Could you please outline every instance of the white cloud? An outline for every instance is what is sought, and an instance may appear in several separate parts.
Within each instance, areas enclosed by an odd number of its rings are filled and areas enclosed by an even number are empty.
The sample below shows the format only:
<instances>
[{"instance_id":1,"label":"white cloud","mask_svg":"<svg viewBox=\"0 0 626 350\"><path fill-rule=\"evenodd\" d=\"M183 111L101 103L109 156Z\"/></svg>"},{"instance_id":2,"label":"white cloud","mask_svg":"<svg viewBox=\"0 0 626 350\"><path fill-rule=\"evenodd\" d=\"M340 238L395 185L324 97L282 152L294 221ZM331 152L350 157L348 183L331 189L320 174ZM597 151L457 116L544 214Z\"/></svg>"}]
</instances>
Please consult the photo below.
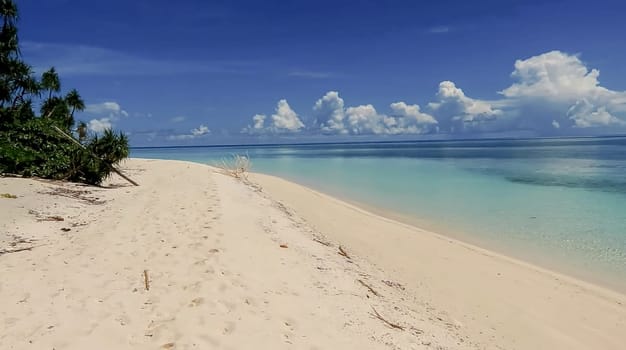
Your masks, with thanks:
<instances>
[{"instance_id":1,"label":"white cloud","mask_svg":"<svg viewBox=\"0 0 626 350\"><path fill-rule=\"evenodd\" d=\"M182 122L186 120L186 117L184 116L176 116L170 119L170 121L174 123L178 123Z\"/></svg>"},{"instance_id":2,"label":"white cloud","mask_svg":"<svg viewBox=\"0 0 626 350\"><path fill-rule=\"evenodd\" d=\"M466 96L462 89L456 87L455 83L448 81L444 81L439 84L439 89L437 95L438 101L429 103L429 107L440 114L453 119L451 120L460 121L464 123L478 123L486 121L492 121L502 114L502 111L493 107L492 104L486 101L475 99Z\"/></svg>"},{"instance_id":3,"label":"white cloud","mask_svg":"<svg viewBox=\"0 0 626 350\"><path fill-rule=\"evenodd\" d=\"M567 114L570 119L574 121L574 127L581 128L616 125L626 125L626 122L623 121L610 114L607 110L605 106L597 107L590 103L585 99L583 99L578 101L569 109Z\"/></svg>"},{"instance_id":4,"label":"white cloud","mask_svg":"<svg viewBox=\"0 0 626 350\"><path fill-rule=\"evenodd\" d=\"M553 51L516 61L511 77L515 80L510 86L498 92L501 98L489 100L470 97L452 81L441 81L435 99L422 111L418 104L410 105L401 101L390 104L391 114L381 113L371 104L347 107L337 91L329 91L314 103L313 110L313 122L306 130L326 134L415 134L435 132L455 133L468 132L498 132L521 131L527 134L544 135L562 134L575 129L594 128L587 131L591 134L626 131L626 91L615 91L602 86L599 81L599 70L587 68L578 56L558 51ZM281 100L274 115L267 119L265 115L258 115L253 118L254 125L246 127L243 131L252 133L297 131L305 129L299 117L289 106L285 100Z\"/></svg>"},{"instance_id":5,"label":"white cloud","mask_svg":"<svg viewBox=\"0 0 626 350\"><path fill-rule=\"evenodd\" d=\"M251 71L259 63L252 61L224 60L220 61L196 60L165 60L148 57L142 57L106 48L82 45L57 44L23 41L21 45L22 52L33 63L35 71L41 73L53 65L62 76L71 75L86 75L91 77L95 75L144 76L155 76L189 74L239 73Z\"/></svg>"},{"instance_id":6,"label":"white cloud","mask_svg":"<svg viewBox=\"0 0 626 350\"><path fill-rule=\"evenodd\" d=\"M568 54L558 51L552 51L523 60L516 60L515 69L511 76L519 81L500 92L508 98L533 98L566 100L596 97L606 94L609 90L600 86L598 79L600 72L595 69L589 70L577 56Z\"/></svg>"},{"instance_id":7,"label":"white cloud","mask_svg":"<svg viewBox=\"0 0 626 350\"><path fill-rule=\"evenodd\" d=\"M384 115L379 115L373 105L369 104L367 105L363 105L347 108L345 112L348 132L352 134L385 134L385 126L383 123Z\"/></svg>"},{"instance_id":8,"label":"white cloud","mask_svg":"<svg viewBox=\"0 0 626 350\"><path fill-rule=\"evenodd\" d=\"M271 115L270 125L266 126L265 122L267 118L266 115L260 114L253 115L253 126L249 125L241 130L244 133L256 134L269 133L295 133L299 132L304 128L304 124L296 113L289 105L285 98L278 101L275 111L275 114Z\"/></svg>"},{"instance_id":9,"label":"white cloud","mask_svg":"<svg viewBox=\"0 0 626 350\"><path fill-rule=\"evenodd\" d=\"M256 129L263 129L266 116L261 114L256 114L258 115L253 116L253 121L254 123L253 128Z\"/></svg>"},{"instance_id":10,"label":"white cloud","mask_svg":"<svg viewBox=\"0 0 626 350\"><path fill-rule=\"evenodd\" d=\"M494 121L502 115L503 111L494 107L490 102L476 99L466 96L462 89L458 88L452 81L442 81L439 85L439 89L436 102L430 102L428 105L437 119L443 126L445 131L472 131L476 129L484 129L492 126L486 124Z\"/></svg>"},{"instance_id":11,"label":"white cloud","mask_svg":"<svg viewBox=\"0 0 626 350\"><path fill-rule=\"evenodd\" d=\"M189 133L181 134L167 135L166 139L171 141L180 140L189 140L205 136L210 134L211 133L210 129L206 126L202 124L196 128L191 129Z\"/></svg>"},{"instance_id":12,"label":"white cloud","mask_svg":"<svg viewBox=\"0 0 626 350\"><path fill-rule=\"evenodd\" d=\"M343 134L348 132L345 128L343 121L345 117L344 104L344 100L340 97L338 91L329 91L321 98L317 100L313 108L315 116L316 116L315 123L323 133L338 133Z\"/></svg>"},{"instance_id":13,"label":"white cloud","mask_svg":"<svg viewBox=\"0 0 626 350\"><path fill-rule=\"evenodd\" d=\"M104 102L97 104L88 104L85 109L85 112L91 114L107 115L110 118L116 118L121 116L126 117L128 116L128 113L124 110L121 107L117 102Z\"/></svg>"},{"instance_id":14,"label":"white cloud","mask_svg":"<svg viewBox=\"0 0 626 350\"><path fill-rule=\"evenodd\" d=\"M86 105L84 113L93 118L88 124L90 129L95 132L100 132L108 128L112 128L115 123L122 117L128 117L129 113L122 108L117 102L110 101L96 104L90 104Z\"/></svg>"},{"instance_id":15,"label":"white cloud","mask_svg":"<svg viewBox=\"0 0 626 350\"><path fill-rule=\"evenodd\" d=\"M286 100L284 98L278 102L276 109L276 113L271 116L273 123L272 127L279 131L292 132L298 132L304 125L297 115L295 111L293 111Z\"/></svg>"},{"instance_id":16,"label":"white cloud","mask_svg":"<svg viewBox=\"0 0 626 350\"><path fill-rule=\"evenodd\" d=\"M416 134L428 132L437 122L434 117L421 111L419 105L408 105L404 102L397 102L390 105L392 112L390 116L377 112L374 106L370 104L346 108L343 100L336 91L329 91L315 103L313 109L315 117L314 127L323 133L330 134Z\"/></svg>"},{"instance_id":17,"label":"white cloud","mask_svg":"<svg viewBox=\"0 0 626 350\"><path fill-rule=\"evenodd\" d=\"M112 123L110 119L108 118L102 118L98 119L94 119L90 120L87 124L88 129L96 133L100 133L106 130L107 129L111 129L112 127Z\"/></svg>"},{"instance_id":18,"label":"white cloud","mask_svg":"<svg viewBox=\"0 0 626 350\"><path fill-rule=\"evenodd\" d=\"M390 106L395 115L397 115L408 121L406 122L414 122L417 124L438 124L434 117L426 113L424 113L420 110L420 106L416 104L412 105L408 105L404 102L397 102L390 105Z\"/></svg>"},{"instance_id":19,"label":"white cloud","mask_svg":"<svg viewBox=\"0 0 626 350\"><path fill-rule=\"evenodd\" d=\"M515 71L510 75L518 81L500 92L505 96L504 103L509 105L512 110L523 110L533 109L533 116L525 116L525 118L535 118L533 125L542 125L542 118L548 119L551 114L555 112L559 113L562 117L559 123L561 127L566 125L576 128L585 128L606 126L619 127L625 126L624 117L626 110L626 91L614 91L600 85L599 78L600 72L596 69L589 69L580 59L577 55L572 55L559 51L552 51L515 62Z\"/></svg>"},{"instance_id":20,"label":"white cloud","mask_svg":"<svg viewBox=\"0 0 626 350\"><path fill-rule=\"evenodd\" d=\"M210 131L208 127L204 125L201 125L197 128L195 128L191 130L191 134L194 136L201 136L210 133Z\"/></svg>"}]
</instances>

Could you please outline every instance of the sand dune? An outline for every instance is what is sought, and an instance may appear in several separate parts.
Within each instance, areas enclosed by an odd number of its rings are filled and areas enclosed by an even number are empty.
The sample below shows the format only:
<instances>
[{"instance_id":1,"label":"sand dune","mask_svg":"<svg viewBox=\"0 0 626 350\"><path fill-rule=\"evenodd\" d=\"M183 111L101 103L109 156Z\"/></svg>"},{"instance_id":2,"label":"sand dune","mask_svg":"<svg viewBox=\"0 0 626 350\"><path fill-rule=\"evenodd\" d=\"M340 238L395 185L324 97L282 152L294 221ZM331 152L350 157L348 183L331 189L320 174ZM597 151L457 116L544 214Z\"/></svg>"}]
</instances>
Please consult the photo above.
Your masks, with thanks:
<instances>
[{"instance_id":1,"label":"sand dune","mask_svg":"<svg viewBox=\"0 0 626 350\"><path fill-rule=\"evenodd\" d=\"M619 349L626 341L624 296L370 214L352 206L283 180L255 174L250 185L216 172L211 168L191 162L135 160L125 163L126 172L142 185L133 188L114 178L106 189L27 179L0 178L0 192L17 195L16 199L0 198L0 303L0 349L447 349L482 348L503 349Z\"/></svg>"}]
</instances>

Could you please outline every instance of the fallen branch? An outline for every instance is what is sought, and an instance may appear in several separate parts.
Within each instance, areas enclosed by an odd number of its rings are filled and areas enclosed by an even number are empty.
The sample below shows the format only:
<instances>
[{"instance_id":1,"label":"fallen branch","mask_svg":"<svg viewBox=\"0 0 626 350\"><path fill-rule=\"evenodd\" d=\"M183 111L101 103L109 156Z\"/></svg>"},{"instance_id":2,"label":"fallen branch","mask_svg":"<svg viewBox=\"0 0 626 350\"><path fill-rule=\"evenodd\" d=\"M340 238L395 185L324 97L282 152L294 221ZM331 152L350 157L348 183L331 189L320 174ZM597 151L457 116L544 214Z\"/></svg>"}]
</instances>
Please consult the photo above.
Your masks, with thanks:
<instances>
[{"instance_id":1,"label":"fallen branch","mask_svg":"<svg viewBox=\"0 0 626 350\"><path fill-rule=\"evenodd\" d=\"M365 283L365 282L360 279L356 280L362 285L367 288L370 292L376 296L380 296L380 294L376 291L369 285Z\"/></svg>"},{"instance_id":2,"label":"fallen branch","mask_svg":"<svg viewBox=\"0 0 626 350\"><path fill-rule=\"evenodd\" d=\"M342 256L343 256L349 260L351 260L351 258L345 250L344 250L342 246L339 246L338 249L339 250L338 254Z\"/></svg>"},{"instance_id":3,"label":"fallen branch","mask_svg":"<svg viewBox=\"0 0 626 350\"><path fill-rule=\"evenodd\" d=\"M31 251L36 246L30 246L32 247L21 248L10 250L0 250L0 255L8 254L13 253L24 251Z\"/></svg>"},{"instance_id":4,"label":"fallen branch","mask_svg":"<svg viewBox=\"0 0 626 350\"><path fill-rule=\"evenodd\" d=\"M372 305L373 314L372 315L376 318L380 320L388 326L394 329L404 330L404 327L401 326L397 324L390 322L382 317L376 310Z\"/></svg>"},{"instance_id":5,"label":"fallen branch","mask_svg":"<svg viewBox=\"0 0 626 350\"><path fill-rule=\"evenodd\" d=\"M144 282L146 291L149 291L150 286L149 285L149 281L148 270L144 270L143 272L144 278Z\"/></svg>"},{"instance_id":6,"label":"fallen branch","mask_svg":"<svg viewBox=\"0 0 626 350\"><path fill-rule=\"evenodd\" d=\"M113 165L107 161L90 151L82 144L71 136L66 133L56 126L52 125L53 129L68 139L81 148L86 151L93 157L98 159L104 163L108 168L117 174L121 177L135 186L139 186L139 184L131 179L125 175Z\"/></svg>"},{"instance_id":7,"label":"fallen branch","mask_svg":"<svg viewBox=\"0 0 626 350\"><path fill-rule=\"evenodd\" d=\"M38 219L37 221L64 221L64 218L59 216L49 216L47 217Z\"/></svg>"}]
</instances>

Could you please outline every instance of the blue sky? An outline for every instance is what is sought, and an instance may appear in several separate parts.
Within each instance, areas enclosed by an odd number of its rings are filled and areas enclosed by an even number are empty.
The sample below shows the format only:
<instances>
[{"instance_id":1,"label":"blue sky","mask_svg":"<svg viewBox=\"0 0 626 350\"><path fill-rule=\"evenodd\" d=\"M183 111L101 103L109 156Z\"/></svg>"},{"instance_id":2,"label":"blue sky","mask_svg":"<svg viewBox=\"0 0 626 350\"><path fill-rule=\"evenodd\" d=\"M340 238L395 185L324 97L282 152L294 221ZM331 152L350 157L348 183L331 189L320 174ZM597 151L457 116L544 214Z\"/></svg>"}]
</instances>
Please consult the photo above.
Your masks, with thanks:
<instances>
[{"instance_id":1,"label":"blue sky","mask_svg":"<svg viewBox=\"0 0 626 350\"><path fill-rule=\"evenodd\" d=\"M39 71L54 65L61 74L64 91L77 87L89 107L76 117L87 122L95 132L109 126L129 133L133 146L242 143L343 141L510 136L540 136L626 134L626 26L623 16L626 6L617 1L346 1L182 1L140 0L130 1L20 0L20 36L24 58Z\"/></svg>"}]
</instances>

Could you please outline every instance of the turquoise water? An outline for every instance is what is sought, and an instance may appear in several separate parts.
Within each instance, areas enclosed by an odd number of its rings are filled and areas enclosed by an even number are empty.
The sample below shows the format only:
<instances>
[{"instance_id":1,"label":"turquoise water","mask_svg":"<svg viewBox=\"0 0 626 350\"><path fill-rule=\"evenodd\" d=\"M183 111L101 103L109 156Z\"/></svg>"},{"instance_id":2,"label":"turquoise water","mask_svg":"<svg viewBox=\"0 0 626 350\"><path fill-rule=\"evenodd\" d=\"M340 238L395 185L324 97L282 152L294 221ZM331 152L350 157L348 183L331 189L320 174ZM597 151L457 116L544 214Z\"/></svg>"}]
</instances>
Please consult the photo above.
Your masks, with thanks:
<instances>
[{"instance_id":1,"label":"turquoise water","mask_svg":"<svg viewBox=\"0 0 626 350\"><path fill-rule=\"evenodd\" d=\"M204 163L213 163L232 154L249 154L255 171L281 176L327 193L401 215L428 228L547 267L552 268L620 290L626 290L626 137L607 138L457 141L305 145L172 148L132 149L132 157L187 160Z\"/></svg>"}]
</instances>

